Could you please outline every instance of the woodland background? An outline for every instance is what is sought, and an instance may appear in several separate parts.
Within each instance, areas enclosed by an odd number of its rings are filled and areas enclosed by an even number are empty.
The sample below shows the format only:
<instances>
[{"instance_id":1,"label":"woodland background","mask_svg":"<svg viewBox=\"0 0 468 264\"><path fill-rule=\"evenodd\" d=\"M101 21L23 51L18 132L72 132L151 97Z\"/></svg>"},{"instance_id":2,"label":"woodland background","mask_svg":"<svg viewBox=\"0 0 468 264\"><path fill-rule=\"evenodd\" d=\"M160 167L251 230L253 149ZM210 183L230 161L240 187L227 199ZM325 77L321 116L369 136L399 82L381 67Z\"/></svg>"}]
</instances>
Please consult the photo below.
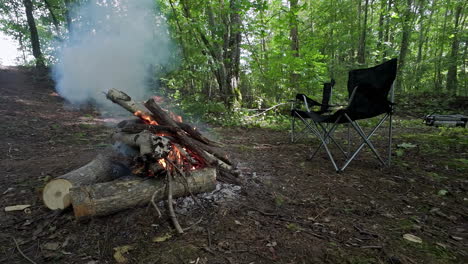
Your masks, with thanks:
<instances>
[{"instance_id":1,"label":"woodland background","mask_svg":"<svg viewBox=\"0 0 468 264\"><path fill-rule=\"evenodd\" d=\"M170 65L155 65L153 85L157 92L175 99L186 112L198 116L222 115L236 108L236 115L250 115L253 108L258 109L285 102L299 92L314 96L320 96L322 83L334 78L337 82L334 101L346 100L346 89L347 71L354 68L373 66L391 58L399 58L398 78L396 85L397 98L404 105L412 105L415 99L423 101L437 100L429 106L436 110L442 104L468 96L467 75L468 32L466 25L466 1L460 0L293 0L287 1L251 0L157 0L155 14L164 18L169 26L169 32L173 41L172 59ZM71 24L81 18L73 16L73 8L86 3L86 0L13 0L0 2L0 29L18 41L21 52L20 64L46 67L56 62L56 44L68 37ZM223 119L224 123L234 122Z\"/></svg>"}]
</instances>

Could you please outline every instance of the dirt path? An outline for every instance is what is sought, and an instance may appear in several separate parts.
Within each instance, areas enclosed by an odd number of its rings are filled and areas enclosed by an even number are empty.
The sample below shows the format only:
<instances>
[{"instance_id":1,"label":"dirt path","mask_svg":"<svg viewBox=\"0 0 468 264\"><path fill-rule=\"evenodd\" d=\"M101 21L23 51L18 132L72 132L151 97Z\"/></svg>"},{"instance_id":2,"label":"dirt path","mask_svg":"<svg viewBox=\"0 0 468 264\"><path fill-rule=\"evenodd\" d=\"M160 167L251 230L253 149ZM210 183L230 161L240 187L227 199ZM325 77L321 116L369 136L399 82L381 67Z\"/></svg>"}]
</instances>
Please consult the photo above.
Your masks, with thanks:
<instances>
[{"instance_id":1,"label":"dirt path","mask_svg":"<svg viewBox=\"0 0 468 264\"><path fill-rule=\"evenodd\" d=\"M289 145L287 132L262 129L218 128L214 130L238 162L243 175L243 183L240 195L231 194L234 199L212 201L208 198L203 200L206 210L191 205L181 212L180 221L184 227L203 219L182 236L169 235L171 228L166 218L158 219L152 207L136 208L105 217L76 222L71 211L52 212L44 208L40 199L41 188L46 181L82 165L95 156L108 142L108 130L93 111L78 111L66 108L62 99L53 92L51 83L30 71L16 68L8 68L0 70L0 229L0 263L29 263L16 249L21 248L24 254L38 263L114 263L114 248L129 245L131 250L123 255L132 263L467 263L468 219L468 185L466 171L447 161L466 160L465 141L452 143L433 152L436 137L425 140L424 133L431 135L431 130L421 127L401 127L397 132L395 144L411 141L418 146L400 153L391 169L381 169L367 152L344 173L335 174L324 154L312 161L305 160L311 145L310 140ZM26 212L4 212L3 207L16 204L32 204L31 210ZM402 238L406 233L421 237L422 243L411 242ZM165 242L153 242L154 238L166 237ZM382 138L376 145L384 144ZM179 200L179 208L185 201Z\"/></svg>"}]
</instances>

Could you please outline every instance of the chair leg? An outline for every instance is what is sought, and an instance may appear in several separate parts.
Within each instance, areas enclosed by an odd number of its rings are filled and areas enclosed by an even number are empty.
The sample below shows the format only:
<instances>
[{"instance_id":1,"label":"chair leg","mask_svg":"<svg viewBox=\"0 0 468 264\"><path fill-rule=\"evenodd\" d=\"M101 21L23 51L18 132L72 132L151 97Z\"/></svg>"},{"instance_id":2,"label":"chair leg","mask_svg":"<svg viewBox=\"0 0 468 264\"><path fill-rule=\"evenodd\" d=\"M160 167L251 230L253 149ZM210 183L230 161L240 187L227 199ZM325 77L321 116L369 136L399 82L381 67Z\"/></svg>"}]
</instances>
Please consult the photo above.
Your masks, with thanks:
<instances>
[{"instance_id":1,"label":"chair leg","mask_svg":"<svg viewBox=\"0 0 468 264\"><path fill-rule=\"evenodd\" d=\"M336 129L337 126L334 127L336 128L332 131L330 130L331 134L330 132L329 136L325 137L326 143L328 144L330 139L335 145L336 145L345 157L346 158L348 158L348 156L346 152L342 147L332 136L332 135ZM319 123L318 125L320 126L324 133L324 136L327 132L327 129L321 124Z\"/></svg>"},{"instance_id":2,"label":"chair leg","mask_svg":"<svg viewBox=\"0 0 468 264\"><path fill-rule=\"evenodd\" d=\"M294 139L295 125L295 119L294 115L292 115L291 122L291 129L290 142L293 143L294 143Z\"/></svg>"},{"instance_id":3,"label":"chair leg","mask_svg":"<svg viewBox=\"0 0 468 264\"><path fill-rule=\"evenodd\" d=\"M389 133L388 150L388 155L387 166L390 166L391 164L392 146L393 126L392 128L393 118L393 116L391 112L389 115Z\"/></svg>"},{"instance_id":4,"label":"chair leg","mask_svg":"<svg viewBox=\"0 0 468 264\"><path fill-rule=\"evenodd\" d=\"M301 117L300 117L304 122L307 127L321 140L321 144L319 147L323 146L328 155L333 166L338 173L340 170L336 163L334 158L325 141L330 135L336 129L338 121L334 124L330 130L323 136L322 135L319 130L318 130L313 127ZM317 149L314 154L314 156L317 151Z\"/></svg>"},{"instance_id":5,"label":"chair leg","mask_svg":"<svg viewBox=\"0 0 468 264\"><path fill-rule=\"evenodd\" d=\"M384 116L376 126L369 134L368 136L365 135L362 129L358 124L357 122L353 122L349 116L345 115L346 117L350 122L350 123L362 138L364 142L360 144L360 146L355 150L351 156L345 163L341 169L342 172L356 156L361 150L365 145L368 145L377 158L382 164L382 165L386 165L386 164L382 159L371 142L369 140L370 138L387 118L388 118L388 115Z\"/></svg>"}]
</instances>

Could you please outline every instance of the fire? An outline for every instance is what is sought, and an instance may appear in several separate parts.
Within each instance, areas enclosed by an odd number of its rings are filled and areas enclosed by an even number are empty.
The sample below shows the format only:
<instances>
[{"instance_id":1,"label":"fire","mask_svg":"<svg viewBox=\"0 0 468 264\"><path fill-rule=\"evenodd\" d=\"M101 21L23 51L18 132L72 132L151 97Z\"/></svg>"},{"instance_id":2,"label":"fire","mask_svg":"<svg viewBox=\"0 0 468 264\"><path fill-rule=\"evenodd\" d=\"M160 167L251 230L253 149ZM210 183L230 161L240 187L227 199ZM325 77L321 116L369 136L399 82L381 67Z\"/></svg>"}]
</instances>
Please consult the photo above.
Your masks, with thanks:
<instances>
[{"instance_id":1,"label":"fire","mask_svg":"<svg viewBox=\"0 0 468 264\"><path fill-rule=\"evenodd\" d=\"M137 111L133 114L136 116L140 118L145 121L145 123L152 125L158 125L158 123L154 120L153 119L151 116L143 114L142 111Z\"/></svg>"},{"instance_id":2,"label":"fire","mask_svg":"<svg viewBox=\"0 0 468 264\"><path fill-rule=\"evenodd\" d=\"M167 168L167 164L165 160L163 159L159 159L158 162L165 170Z\"/></svg>"}]
</instances>

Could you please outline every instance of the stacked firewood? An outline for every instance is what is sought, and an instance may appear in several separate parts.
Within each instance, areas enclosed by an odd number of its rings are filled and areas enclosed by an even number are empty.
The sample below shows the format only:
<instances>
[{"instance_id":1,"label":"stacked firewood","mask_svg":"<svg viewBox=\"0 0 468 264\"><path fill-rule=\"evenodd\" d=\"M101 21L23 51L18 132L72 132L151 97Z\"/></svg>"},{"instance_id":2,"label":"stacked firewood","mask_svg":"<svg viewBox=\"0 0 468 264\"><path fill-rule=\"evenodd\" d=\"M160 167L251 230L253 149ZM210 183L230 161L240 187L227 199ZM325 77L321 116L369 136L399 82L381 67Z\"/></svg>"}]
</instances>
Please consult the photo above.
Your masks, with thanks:
<instances>
[{"instance_id":1,"label":"stacked firewood","mask_svg":"<svg viewBox=\"0 0 468 264\"><path fill-rule=\"evenodd\" d=\"M217 180L233 183L237 183L238 172L222 150L220 144L205 137L194 127L181 121L179 117L161 107L155 97L142 104L134 101L125 93L111 88L107 93L107 98L138 117L120 122L111 137L113 145L132 150L126 152L127 156L117 148L108 149L85 166L61 176L49 182L45 187L43 193L43 199L46 206L51 209L64 209L72 205L75 216L81 218L92 216L104 215L151 202L159 213L156 202L167 198L169 213L177 230L182 232L174 213L172 198L191 195L198 193L211 191L215 188Z\"/></svg>"}]
</instances>

